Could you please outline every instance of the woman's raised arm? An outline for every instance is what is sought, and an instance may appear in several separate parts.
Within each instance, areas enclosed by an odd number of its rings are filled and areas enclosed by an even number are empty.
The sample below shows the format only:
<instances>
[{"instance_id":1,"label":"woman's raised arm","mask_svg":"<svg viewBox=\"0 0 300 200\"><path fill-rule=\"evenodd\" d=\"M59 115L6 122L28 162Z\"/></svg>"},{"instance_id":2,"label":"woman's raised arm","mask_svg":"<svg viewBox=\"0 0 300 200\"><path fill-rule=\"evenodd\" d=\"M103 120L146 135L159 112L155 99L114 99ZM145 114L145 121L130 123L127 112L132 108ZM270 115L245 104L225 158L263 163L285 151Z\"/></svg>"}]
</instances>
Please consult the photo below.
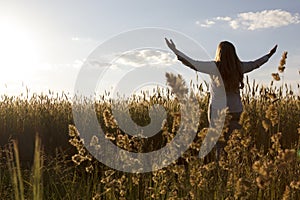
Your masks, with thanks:
<instances>
[{"instance_id":1,"label":"woman's raised arm","mask_svg":"<svg viewBox=\"0 0 300 200\"><path fill-rule=\"evenodd\" d=\"M262 57L254 61L244 62L242 62L242 69L243 73L247 73L252 71L253 70L258 68L269 60L270 56L271 58L274 53L275 53L277 49L277 45L275 45L270 51L269 53Z\"/></svg>"},{"instance_id":2,"label":"woman's raised arm","mask_svg":"<svg viewBox=\"0 0 300 200\"><path fill-rule=\"evenodd\" d=\"M211 61L198 61L191 58L186 55L182 52L177 49L175 43L171 40L169 41L166 37L165 39L168 46L174 53L177 57L179 61L180 61L185 65L192 69L203 73L212 74L217 74L218 72L215 62Z\"/></svg>"}]
</instances>

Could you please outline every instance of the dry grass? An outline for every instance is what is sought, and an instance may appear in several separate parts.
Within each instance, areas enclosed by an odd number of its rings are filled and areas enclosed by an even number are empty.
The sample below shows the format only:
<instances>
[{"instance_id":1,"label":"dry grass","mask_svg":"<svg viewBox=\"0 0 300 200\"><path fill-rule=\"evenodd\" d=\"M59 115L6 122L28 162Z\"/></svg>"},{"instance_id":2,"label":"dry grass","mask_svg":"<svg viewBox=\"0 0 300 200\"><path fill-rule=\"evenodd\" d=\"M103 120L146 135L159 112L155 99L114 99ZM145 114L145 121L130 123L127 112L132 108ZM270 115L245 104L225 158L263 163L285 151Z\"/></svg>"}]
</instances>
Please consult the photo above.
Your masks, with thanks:
<instances>
[{"instance_id":1,"label":"dry grass","mask_svg":"<svg viewBox=\"0 0 300 200\"><path fill-rule=\"evenodd\" d=\"M299 86L293 90L283 82L278 86L273 81L268 87L251 83L247 80L242 94L244 109L240 122L243 128L234 131L225 147L225 152L217 163L213 151L204 159L199 159L198 154L202 140L207 132L208 123L206 117L209 94L203 88L203 84L190 84L198 101L201 114L196 138L182 157L169 166L159 170L142 174L125 173L108 168L93 158L86 150L72 119L71 104L65 95L58 96L53 94L34 96L30 98L2 96L0 103L0 131L1 135L0 164L0 195L2 199L30 199L34 197L48 199L198 199L300 199L300 122L300 105ZM106 134L106 138L125 150L136 152L147 152L159 149L172 139L176 134L180 120L180 105L171 91L158 90L156 94L150 97L145 94L141 97L137 97L124 101L110 101L106 96L94 103L99 123ZM125 107L129 105L131 117L137 124L144 125L149 123L149 108L156 103L161 105L167 110L167 119L161 126L161 131L152 138L144 139L129 136L120 129L111 111L111 106ZM181 91L185 91L187 87L177 76L168 75L169 84ZM98 134L94 133L90 141L83 141L87 145L93 146L95 149L100 148ZM280 63L278 76L284 72L286 55L285 53ZM18 143L14 142L7 147L2 146L9 141L11 134ZM85 112L85 104L82 102L82 119L90 117ZM27 160L33 166L33 170L27 167ZM39 133L41 140L35 139L35 133ZM37 145L34 149L34 140Z\"/></svg>"}]
</instances>

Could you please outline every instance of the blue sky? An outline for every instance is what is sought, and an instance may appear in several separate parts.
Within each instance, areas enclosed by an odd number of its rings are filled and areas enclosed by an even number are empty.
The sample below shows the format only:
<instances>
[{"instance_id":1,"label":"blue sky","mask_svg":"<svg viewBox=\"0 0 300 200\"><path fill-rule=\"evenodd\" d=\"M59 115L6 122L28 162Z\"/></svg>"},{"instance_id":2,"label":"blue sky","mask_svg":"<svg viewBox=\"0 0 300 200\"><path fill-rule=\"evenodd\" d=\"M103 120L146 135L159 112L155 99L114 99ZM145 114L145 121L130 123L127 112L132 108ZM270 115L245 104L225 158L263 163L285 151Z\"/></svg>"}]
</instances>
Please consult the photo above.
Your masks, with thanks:
<instances>
[{"instance_id":1,"label":"blue sky","mask_svg":"<svg viewBox=\"0 0 300 200\"><path fill-rule=\"evenodd\" d=\"M213 59L218 43L223 40L229 40L235 44L240 60L253 60L267 53L277 43L279 47L276 55L265 65L261 69L249 74L250 78L254 78L263 83L268 83L272 79L270 74L276 70L283 51L288 51L287 67L284 80L289 83L299 83L300 57L300 42L299 38L300 28L300 1L284 1L280 0L268 1L255 0L249 1L230 0L226 1L198 1L194 0L188 1L160 1L156 0L148 1L135 0L121 1L28 1L24 2L12 1L0 1L0 8L0 65L0 93L15 94L25 91L26 86L33 92L38 92L51 90L72 92L78 72L84 60L100 44L113 36L125 31L146 27L160 27L175 30L185 34L197 41ZM187 52L191 51L185 48L181 51ZM192 52L195 60L197 52ZM179 42L178 47L183 46Z\"/></svg>"}]
</instances>

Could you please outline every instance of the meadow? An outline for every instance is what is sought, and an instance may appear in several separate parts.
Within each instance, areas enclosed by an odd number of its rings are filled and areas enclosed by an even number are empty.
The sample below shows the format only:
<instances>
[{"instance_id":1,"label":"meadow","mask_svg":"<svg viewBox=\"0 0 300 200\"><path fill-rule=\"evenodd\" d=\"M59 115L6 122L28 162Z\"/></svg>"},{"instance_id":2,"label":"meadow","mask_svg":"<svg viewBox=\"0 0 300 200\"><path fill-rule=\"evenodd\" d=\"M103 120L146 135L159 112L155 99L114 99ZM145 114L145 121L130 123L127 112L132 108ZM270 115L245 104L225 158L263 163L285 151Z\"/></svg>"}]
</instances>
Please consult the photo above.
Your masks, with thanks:
<instances>
[{"instance_id":1,"label":"meadow","mask_svg":"<svg viewBox=\"0 0 300 200\"><path fill-rule=\"evenodd\" d=\"M242 129L234 131L225 147L225 152L217 163L214 150L203 159L198 158L200 146L207 132L208 122L206 118L209 95L204 83L186 85L179 75L166 74L168 84L173 90L162 90L158 89L150 96L143 94L124 101L112 101L105 95L95 102L95 108L99 123L109 140L125 150L135 152L147 152L159 149L172 140L178 129L178 125L183 119L177 116L181 108L174 95L174 89L180 90L184 98L197 97L197 111L201 112L196 138L184 154L170 165L162 169L146 173L128 173L115 170L108 167L99 162L88 152L83 144L99 148L97 133L92 136L90 141L83 141L74 123L72 112L72 103L65 94L44 94L27 97L25 93L15 97L1 96L0 105L0 199L125 199L251 199L300 199L300 108L299 83L297 88L292 88L279 80L281 74L273 73L274 80L267 86L259 85L245 78L245 87L242 92L244 110L240 122ZM145 139L130 136L120 130L111 110L112 106L129 107L130 114L135 123L142 125L148 124L151 120L149 116L149 108L156 103L163 106L167 113L167 118L162 125L160 132L152 137ZM85 111L84 100L80 105L82 112L82 120L90 117ZM192 93L187 93L188 88L194 88ZM184 125L189 128L189 123Z\"/></svg>"}]
</instances>

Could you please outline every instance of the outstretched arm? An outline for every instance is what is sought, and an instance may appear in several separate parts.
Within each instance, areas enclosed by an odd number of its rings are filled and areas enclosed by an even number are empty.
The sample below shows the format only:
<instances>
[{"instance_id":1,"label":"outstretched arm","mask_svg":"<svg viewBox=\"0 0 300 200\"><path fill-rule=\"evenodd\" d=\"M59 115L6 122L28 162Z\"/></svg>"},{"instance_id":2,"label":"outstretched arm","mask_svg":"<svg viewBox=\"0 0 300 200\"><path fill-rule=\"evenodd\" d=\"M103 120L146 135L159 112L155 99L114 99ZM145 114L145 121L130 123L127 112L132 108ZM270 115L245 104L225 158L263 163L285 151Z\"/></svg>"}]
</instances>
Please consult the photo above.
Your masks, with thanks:
<instances>
[{"instance_id":1,"label":"outstretched arm","mask_svg":"<svg viewBox=\"0 0 300 200\"><path fill-rule=\"evenodd\" d=\"M180 61L185 65L194 70L205 73L210 74L215 74L217 70L215 63L211 61L197 61L189 57L182 52L177 49L175 44L171 39L170 41L166 38L165 38L167 45L174 53L177 57L179 61Z\"/></svg>"},{"instance_id":2,"label":"outstretched arm","mask_svg":"<svg viewBox=\"0 0 300 200\"><path fill-rule=\"evenodd\" d=\"M277 49L277 45L275 45L270 51L269 53L262 57L254 61L246 62L242 62L242 67L243 73L247 73L252 71L253 70L258 68L262 65L266 63L269 59L269 58L273 56L273 55L276 51Z\"/></svg>"}]
</instances>

